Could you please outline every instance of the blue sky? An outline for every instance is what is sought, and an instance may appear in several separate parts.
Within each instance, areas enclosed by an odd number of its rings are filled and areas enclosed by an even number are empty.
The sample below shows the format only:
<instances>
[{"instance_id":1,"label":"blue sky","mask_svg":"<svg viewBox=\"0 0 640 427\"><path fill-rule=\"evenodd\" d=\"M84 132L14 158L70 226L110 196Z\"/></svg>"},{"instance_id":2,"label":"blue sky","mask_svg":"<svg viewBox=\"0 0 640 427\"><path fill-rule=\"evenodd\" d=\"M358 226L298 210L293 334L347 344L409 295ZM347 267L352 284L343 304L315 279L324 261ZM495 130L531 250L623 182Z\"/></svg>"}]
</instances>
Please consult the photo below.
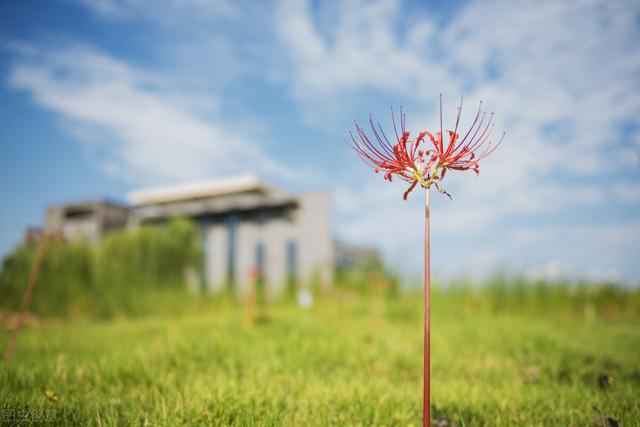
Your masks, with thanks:
<instances>
[{"instance_id":1,"label":"blue sky","mask_svg":"<svg viewBox=\"0 0 640 427\"><path fill-rule=\"evenodd\" d=\"M538 276L619 280L630 285L640 281L640 6L630 1L451 2L353 1L318 2L288 1L240 2L217 0L53 0L0 2L0 163L3 204L0 214L0 254L5 254L20 240L25 226L41 224L47 204L100 197L123 200L129 191L142 187L252 172L291 191L324 188L334 191L335 230L340 239L379 247L390 265L410 276L420 274L423 197L415 191L408 202L402 202L403 184L389 184L366 167L343 143L355 119L363 123L370 113L389 124L389 106L404 105L409 131L437 128L438 94L444 93L445 125L452 122L460 95L465 97L463 123L467 123L480 99L496 115L497 129L508 131L504 145L482 164L479 178L467 172L446 177L454 200L432 195L433 272L441 278L463 275L481 277L499 270Z\"/></svg>"}]
</instances>

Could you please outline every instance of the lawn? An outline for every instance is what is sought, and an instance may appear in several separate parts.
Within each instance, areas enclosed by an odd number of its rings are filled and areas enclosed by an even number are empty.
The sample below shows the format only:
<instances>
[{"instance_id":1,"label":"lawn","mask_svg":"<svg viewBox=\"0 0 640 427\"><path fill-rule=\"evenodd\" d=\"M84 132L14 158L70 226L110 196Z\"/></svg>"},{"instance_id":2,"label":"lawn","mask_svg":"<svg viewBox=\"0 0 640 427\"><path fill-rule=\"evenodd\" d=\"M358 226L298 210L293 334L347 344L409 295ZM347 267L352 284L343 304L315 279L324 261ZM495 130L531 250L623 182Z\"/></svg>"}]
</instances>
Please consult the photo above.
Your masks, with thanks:
<instances>
[{"instance_id":1,"label":"lawn","mask_svg":"<svg viewBox=\"0 0 640 427\"><path fill-rule=\"evenodd\" d=\"M279 303L250 323L242 306L206 304L186 315L100 321L45 320L24 330L11 363L0 365L0 398L3 424L98 425L421 425L422 339L419 294L384 300L343 293L320 299L311 310ZM633 316L610 317L578 311L538 314L532 311L478 309L435 298L432 317L432 397L434 426L531 426L640 425L640 322ZM3 331L1 345L6 345L9 332Z\"/></svg>"}]
</instances>

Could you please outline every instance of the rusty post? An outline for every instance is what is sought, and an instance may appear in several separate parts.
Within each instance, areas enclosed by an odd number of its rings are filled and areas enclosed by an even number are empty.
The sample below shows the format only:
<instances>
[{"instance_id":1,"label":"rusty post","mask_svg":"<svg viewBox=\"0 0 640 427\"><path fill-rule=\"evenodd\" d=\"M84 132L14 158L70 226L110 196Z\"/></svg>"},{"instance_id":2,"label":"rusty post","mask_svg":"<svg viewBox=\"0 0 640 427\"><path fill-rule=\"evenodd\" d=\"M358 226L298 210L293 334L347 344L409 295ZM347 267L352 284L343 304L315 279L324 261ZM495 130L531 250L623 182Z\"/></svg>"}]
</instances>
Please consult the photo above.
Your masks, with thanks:
<instances>
[{"instance_id":1,"label":"rusty post","mask_svg":"<svg viewBox=\"0 0 640 427\"><path fill-rule=\"evenodd\" d=\"M33 293L38 277L48 238L48 234L43 234L38 245L36 256L32 267L18 317L16 325L9 340L4 357L5 363L10 360L16 345L17 338L24 324L26 313L30 305Z\"/></svg>"}]
</instances>

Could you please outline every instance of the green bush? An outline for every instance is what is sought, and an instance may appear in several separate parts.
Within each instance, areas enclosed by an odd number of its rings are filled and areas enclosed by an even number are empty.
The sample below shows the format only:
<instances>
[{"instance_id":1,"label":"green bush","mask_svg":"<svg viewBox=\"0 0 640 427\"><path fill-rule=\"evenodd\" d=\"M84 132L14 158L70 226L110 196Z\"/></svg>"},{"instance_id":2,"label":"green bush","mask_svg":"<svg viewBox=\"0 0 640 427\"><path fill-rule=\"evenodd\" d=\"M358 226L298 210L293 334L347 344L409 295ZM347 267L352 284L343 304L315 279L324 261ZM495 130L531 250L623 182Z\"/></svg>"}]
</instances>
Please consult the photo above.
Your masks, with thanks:
<instances>
[{"instance_id":1,"label":"green bush","mask_svg":"<svg viewBox=\"0 0 640 427\"><path fill-rule=\"evenodd\" d=\"M196 225L185 219L177 219L165 224L147 225L135 229L113 232L95 246L83 241L69 242L53 239L48 242L30 309L37 314L48 316L64 316L87 315L94 317L112 317L118 315L134 315L147 313L154 310L154 300L170 302L174 295L176 304L184 302L178 296L186 295L185 272L187 268L200 268L200 251L199 232ZM0 294L2 307L12 310L19 308L37 249L38 241L29 241L20 245L4 260L0 274Z\"/></svg>"},{"instance_id":2,"label":"green bush","mask_svg":"<svg viewBox=\"0 0 640 427\"><path fill-rule=\"evenodd\" d=\"M381 258L377 255L372 255L361 262L346 266L339 266L335 269L334 282L337 288L355 292L366 295L373 294L384 294L390 297L398 296L400 284L397 274L387 268Z\"/></svg>"}]
</instances>

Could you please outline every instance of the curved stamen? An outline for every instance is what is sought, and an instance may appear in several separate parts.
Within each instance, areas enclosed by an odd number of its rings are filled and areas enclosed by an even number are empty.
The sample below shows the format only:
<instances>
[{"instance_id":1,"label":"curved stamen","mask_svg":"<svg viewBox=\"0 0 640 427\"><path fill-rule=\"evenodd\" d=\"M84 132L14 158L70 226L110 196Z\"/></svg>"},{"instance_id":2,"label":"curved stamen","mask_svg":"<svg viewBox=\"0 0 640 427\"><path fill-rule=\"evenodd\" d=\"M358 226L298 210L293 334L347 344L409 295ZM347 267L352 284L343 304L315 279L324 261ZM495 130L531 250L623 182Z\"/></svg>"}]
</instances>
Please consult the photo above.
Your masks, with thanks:
<instances>
[{"instance_id":1,"label":"curved stamen","mask_svg":"<svg viewBox=\"0 0 640 427\"><path fill-rule=\"evenodd\" d=\"M474 140L483 123L486 116L486 112L483 112L482 115L480 122L477 125L474 133L471 137L470 141L464 145L464 146L463 150L467 148L470 143ZM464 141L461 141L458 145L454 151L457 151L460 146L463 145Z\"/></svg>"},{"instance_id":2,"label":"curved stamen","mask_svg":"<svg viewBox=\"0 0 640 427\"><path fill-rule=\"evenodd\" d=\"M443 150L443 140L444 136L443 131L443 122L442 103L442 94L440 94L440 132L439 147L441 154Z\"/></svg>"},{"instance_id":3,"label":"curved stamen","mask_svg":"<svg viewBox=\"0 0 640 427\"><path fill-rule=\"evenodd\" d=\"M392 146L380 124L380 122L378 122L378 129L380 133L386 142L385 146L383 147L388 153L388 154L392 155L392 154L391 150Z\"/></svg>"},{"instance_id":4,"label":"curved stamen","mask_svg":"<svg viewBox=\"0 0 640 427\"><path fill-rule=\"evenodd\" d=\"M484 130L481 135L476 142L472 144L471 141L465 148L468 150L474 150L474 149L479 147L478 144L481 140L482 141L484 137L486 140L485 136L487 132L490 128L493 119L494 113L492 112L490 116L489 120ZM473 142L473 137L472 140Z\"/></svg>"},{"instance_id":5,"label":"curved stamen","mask_svg":"<svg viewBox=\"0 0 640 427\"><path fill-rule=\"evenodd\" d=\"M389 160L390 160L390 156L387 156L379 151L371 142L363 130L356 124L356 129L361 139L365 146L377 156L384 159Z\"/></svg>"},{"instance_id":6,"label":"curved stamen","mask_svg":"<svg viewBox=\"0 0 640 427\"><path fill-rule=\"evenodd\" d=\"M465 135L459 142L459 143L453 151L457 151L460 146L466 141L466 139L476 124L479 117L480 117L482 105L482 101L480 101L478 110L475 118L471 126Z\"/></svg>"},{"instance_id":7,"label":"curved stamen","mask_svg":"<svg viewBox=\"0 0 640 427\"><path fill-rule=\"evenodd\" d=\"M478 140L469 150L474 152L481 148L485 143L491 135L495 126L495 124L491 124L490 130L489 128L487 133L486 129L485 132L487 134L483 134Z\"/></svg>"},{"instance_id":8,"label":"curved stamen","mask_svg":"<svg viewBox=\"0 0 640 427\"><path fill-rule=\"evenodd\" d=\"M487 151L477 158L479 159L475 160L478 161L486 157L494 152L502 142L503 141L506 134L504 131L502 136L496 145L495 145L490 151L488 146Z\"/></svg>"},{"instance_id":9,"label":"curved stamen","mask_svg":"<svg viewBox=\"0 0 640 427\"><path fill-rule=\"evenodd\" d=\"M380 146L388 155L392 155L392 146L389 142L387 138L382 139L376 130L372 117L371 115L370 117L370 126Z\"/></svg>"},{"instance_id":10,"label":"curved stamen","mask_svg":"<svg viewBox=\"0 0 640 427\"><path fill-rule=\"evenodd\" d=\"M400 140L397 129L395 120L395 116L392 105L391 108L391 112L393 127L396 136L396 140Z\"/></svg>"},{"instance_id":11,"label":"curved stamen","mask_svg":"<svg viewBox=\"0 0 640 427\"><path fill-rule=\"evenodd\" d=\"M463 98L461 95L461 100L460 104L458 108L458 112L457 116L456 123L454 130L454 134L457 134L457 131L459 123L461 116L462 107L463 103Z\"/></svg>"}]
</instances>

